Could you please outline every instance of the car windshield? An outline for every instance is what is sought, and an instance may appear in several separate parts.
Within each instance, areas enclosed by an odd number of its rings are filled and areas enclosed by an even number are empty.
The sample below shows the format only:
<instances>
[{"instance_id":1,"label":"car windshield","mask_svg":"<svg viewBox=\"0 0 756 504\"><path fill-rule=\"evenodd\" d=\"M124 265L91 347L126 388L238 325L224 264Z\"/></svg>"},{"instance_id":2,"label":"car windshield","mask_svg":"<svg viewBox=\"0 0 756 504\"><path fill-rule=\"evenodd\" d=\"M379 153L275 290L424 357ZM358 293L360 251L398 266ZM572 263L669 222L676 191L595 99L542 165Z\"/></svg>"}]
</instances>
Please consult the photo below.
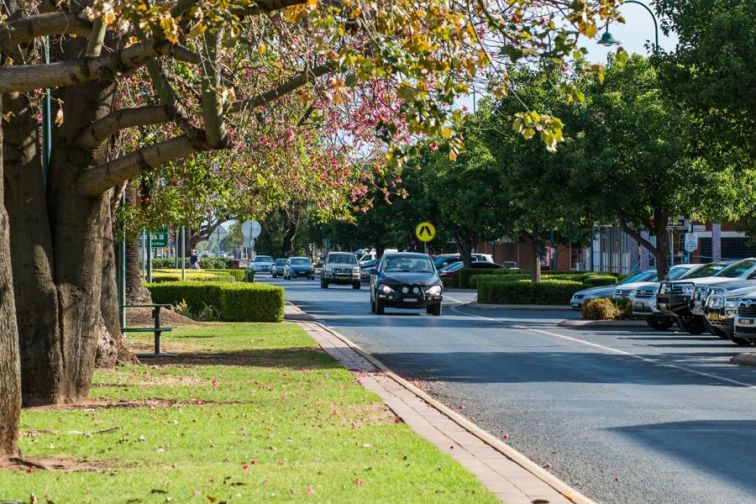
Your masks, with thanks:
<instances>
[{"instance_id":1,"label":"car windshield","mask_svg":"<svg viewBox=\"0 0 756 504\"><path fill-rule=\"evenodd\" d=\"M305 258L292 258L289 262L293 265L310 265L311 263L309 259Z\"/></svg>"},{"instance_id":2,"label":"car windshield","mask_svg":"<svg viewBox=\"0 0 756 504\"><path fill-rule=\"evenodd\" d=\"M744 260L727 267L720 271L720 272L717 276L721 277L730 278L738 278L751 269L756 265L756 260Z\"/></svg>"},{"instance_id":3,"label":"car windshield","mask_svg":"<svg viewBox=\"0 0 756 504\"><path fill-rule=\"evenodd\" d=\"M327 258L327 264L357 264L357 258L352 254L330 254Z\"/></svg>"},{"instance_id":4,"label":"car windshield","mask_svg":"<svg viewBox=\"0 0 756 504\"><path fill-rule=\"evenodd\" d=\"M273 262L273 260L271 256L257 256L254 260L254 262Z\"/></svg>"},{"instance_id":5,"label":"car windshield","mask_svg":"<svg viewBox=\"0 0 756 504\"><path fill-rule=\"evenodd\" d=\"M434 261L434 266L438 267L446 263L452 262L456 262L455 260L455 256L450 256L446 255L448 256L441 256L437 257Z\"/></svg>"},{"instance_id":6,"label":"car windshield","mask_svg":"<svg viewBox=\"0 0 756 504\"><path fill-rule=\"evenodd\" d=\"M282 266L286 264L287 260L285 259L277 259L275 263L278 266Z\"/></svg>"},{"instance_id":7,"label":"car windshield","mask_svg":"<svg viewBox=\"0 0 756 504\"><path fill-rule=\"evenodd\" d=\"M442 271L445 272L454 272L459 270L463 268L463 263L461 262L455 262L446 266Z\"/></svg>"},{"instance_id":8,"label":"car windshield","mask_svg":"<svg viewBox=\"0 0 756 504\"><path fill-rule=\"evenodd\" d=\"M668 275L670 280L675 280L679 279L687 272L692 268L672 267L669 271Z\"/></svg>"},{"instance_id":9,"label":"car windshield","mask_svg":"<svg viewBox=\"0 0 756 504\"><path fill-rule=\"evenodd\" d=\"M656 273L653 271L643 271L627 277L619 282L620 285L638 282L649 281L651 278L656 276Z\"/></svg>"},{"instance_id":10,"label":"car windshield","mask_svg":"<svg viewBox=\"0 0 756 504\"><path fill-rule=\"evenodd\" d=\"M715 275L722 270L728 265L724 263L711 263L694 270L683 276L683 278L689 279L696 278L701 278Z\"/></svg>"},{"instance_id":11,"label":"car windshield","mask_svg":"<svg viewBox=\"0 0 756 504\"><path fill-rule=\"evenodd\" d=\"M433 265L427 257L403 256L390 256L385 259L384 267L383 268L385 272L401 272L424 273L433 273Z\"/></svg>"}]
</instances>

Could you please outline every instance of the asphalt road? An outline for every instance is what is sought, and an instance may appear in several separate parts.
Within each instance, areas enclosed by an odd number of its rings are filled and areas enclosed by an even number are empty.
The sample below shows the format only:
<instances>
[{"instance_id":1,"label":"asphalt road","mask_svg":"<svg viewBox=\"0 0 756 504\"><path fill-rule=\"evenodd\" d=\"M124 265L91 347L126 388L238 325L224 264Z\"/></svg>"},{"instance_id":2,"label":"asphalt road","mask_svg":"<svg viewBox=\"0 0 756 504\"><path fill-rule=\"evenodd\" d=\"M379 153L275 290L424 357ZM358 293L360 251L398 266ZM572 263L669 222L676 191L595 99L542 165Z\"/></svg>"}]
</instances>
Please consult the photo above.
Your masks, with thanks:
<instances>
[{"instance_id":1,"label":"asphalt road","mask_svg":"<svg viewBox=\"0 0 756 504\"><path fill-rule=\"evenodd\" d=\"M428 391L496 436L508 435L507 442L590 497L602 503L749 504L756 503L756 369L727 364L729 357L743 349L720 339L671 331L657 332L646 328L603 330L576 330L556 327L559 321L577 315L571 311L518 310L476 310L451 300L470 301L469 293L449 293L441 318L414 311L390 310L382 317L370 314L368 289L354 290L350 286L320 289L317 281L278 281L286 287L286 298L329 326L341 332L403 376L427 381Z\"/></svg>"}]
</instances>

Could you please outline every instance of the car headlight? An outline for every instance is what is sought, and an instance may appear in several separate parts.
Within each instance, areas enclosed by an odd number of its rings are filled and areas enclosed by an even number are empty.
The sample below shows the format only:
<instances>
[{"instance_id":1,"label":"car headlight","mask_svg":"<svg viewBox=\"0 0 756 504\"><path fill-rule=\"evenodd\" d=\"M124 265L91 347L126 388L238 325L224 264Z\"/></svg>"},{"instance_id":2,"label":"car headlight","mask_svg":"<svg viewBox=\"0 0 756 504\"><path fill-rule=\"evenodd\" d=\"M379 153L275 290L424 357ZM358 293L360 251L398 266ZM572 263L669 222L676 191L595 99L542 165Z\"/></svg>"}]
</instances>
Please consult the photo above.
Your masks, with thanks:
<instances>
[{"instance_id":1,"label":"car headlight","mask_svg":"<svg viewBox=\"0 0 756 504\"><path fill-rule=\"evenodd\" d=\"M708 304L709 308L717 309L722 307L722 298L719 296L710 296L707 301L707 306Z\"/></svg>"},{"instance_id":2,"label":"car headlight","mask_svg":"<svg viewBox=\"0 0 756 504\"><path fill-rule=\"evenodd\" d=\"M356 266L352 268L352 273L356 273L359 274L360 272L360 267L358 266Z\"/></svg>"},{"instance_id":3,"label":"car headlight","mask_svg":"<svg viewBox=\"0 0 756 504\"><path fill-rule=\"evenodd\" d=\"M666 283L662 283L660 287L659 292L661 294L668 294L671 292L671 288L670 284Z\"/></svg>"},{"instance_id":4,"label":"car headlight","mask_svg":"<svg viewBox=\"0 0 756 504\"><path fill-rule=\"evenodd\" d=\"M331 266L326 266L325 269L326 272L331 272L333 271L333 267Z\"/></svg>"},{"instance_id":5,"label":"car headlight","mask_svg":"<svg viewBox=\"0 0 756 504\"><path fill-rule=\"evenodd\" d=\"M395 290L387 285L383 284L378 287L378 289L379 291L384 294L390 294L394 292L394 291Z\"/></svg>"},{"instance_id":6,"label":"car headlight","mask_svg":"<svg viewBox=\"0 0 756 504\"><path fill-rule=\"evenodd\" d=\"M684 294L688 295L692 295L695 289L695 286L691 284L692 285L683 285L681 288L681 292Z\"/></svg>"},{"instance_id":7,"label":"car headlight","mask_svg":"<svg viewBox=\"0 0 756 504\"><path fill-rule=\"evenodd\" d=\"M427 289L426 293L430 295L435 296L440 295L442 291L442 287L439 285L434 285Z\"/></svg>"},{"instance_id":8,"label":"car headlight","mask_svg":"<svg viewBox=\"0 0 756 504\"><path fill-rule=\"evenodd\" d=\"M738 308L741 302L741 299L737 298L738 299L726 299L724 305L727 308Z\"/></svg>"}]
</instances>

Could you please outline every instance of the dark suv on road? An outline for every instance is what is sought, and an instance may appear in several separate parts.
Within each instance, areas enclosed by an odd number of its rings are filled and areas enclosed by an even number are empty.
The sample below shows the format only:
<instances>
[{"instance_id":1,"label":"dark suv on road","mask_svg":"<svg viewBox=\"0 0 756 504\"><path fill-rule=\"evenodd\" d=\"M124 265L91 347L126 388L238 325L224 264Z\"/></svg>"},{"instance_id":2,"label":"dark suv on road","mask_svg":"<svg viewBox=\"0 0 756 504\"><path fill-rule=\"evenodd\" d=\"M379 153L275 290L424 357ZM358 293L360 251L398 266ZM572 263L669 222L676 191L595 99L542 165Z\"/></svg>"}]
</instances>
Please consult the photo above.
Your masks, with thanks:
<instances>
[{"instance_id":1,"label":"dark suv on road","mask_svg":"<svg viewBox=\"0 0 756 504\"><path fill-rule=\"evenodd\" d=\"M384 314L385 307L407 308L414 309L425 308L427 313L434 315L441 315L441 309L443 286L435 267L429 255L417 253L393 253L384 255L370 278L370 297L371 311L380 315Z\"/></svg>"}]
</instances>

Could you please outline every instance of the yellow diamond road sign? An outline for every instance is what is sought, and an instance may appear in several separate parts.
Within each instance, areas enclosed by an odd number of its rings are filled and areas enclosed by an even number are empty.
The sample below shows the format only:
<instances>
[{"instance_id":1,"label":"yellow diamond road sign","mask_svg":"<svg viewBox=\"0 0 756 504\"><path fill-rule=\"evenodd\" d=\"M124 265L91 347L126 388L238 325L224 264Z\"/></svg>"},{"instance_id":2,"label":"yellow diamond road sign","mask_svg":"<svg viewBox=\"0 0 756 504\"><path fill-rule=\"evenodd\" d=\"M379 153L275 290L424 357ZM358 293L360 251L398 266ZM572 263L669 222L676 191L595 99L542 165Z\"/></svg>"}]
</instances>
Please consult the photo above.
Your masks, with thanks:
<instances>
[{"instance_id":1,"label":"yellow diamond road sign","mask_svg":"<svg viewBox=\"0 0 756 504\"><path fill-rule=\"evenodd\" d=\"M434 238L436 234L436 230L433 224L429 222L425 221L418 224L415 230L416 235L419 240L423 242L429 242Z\"/></svg>"}]
</instances>

